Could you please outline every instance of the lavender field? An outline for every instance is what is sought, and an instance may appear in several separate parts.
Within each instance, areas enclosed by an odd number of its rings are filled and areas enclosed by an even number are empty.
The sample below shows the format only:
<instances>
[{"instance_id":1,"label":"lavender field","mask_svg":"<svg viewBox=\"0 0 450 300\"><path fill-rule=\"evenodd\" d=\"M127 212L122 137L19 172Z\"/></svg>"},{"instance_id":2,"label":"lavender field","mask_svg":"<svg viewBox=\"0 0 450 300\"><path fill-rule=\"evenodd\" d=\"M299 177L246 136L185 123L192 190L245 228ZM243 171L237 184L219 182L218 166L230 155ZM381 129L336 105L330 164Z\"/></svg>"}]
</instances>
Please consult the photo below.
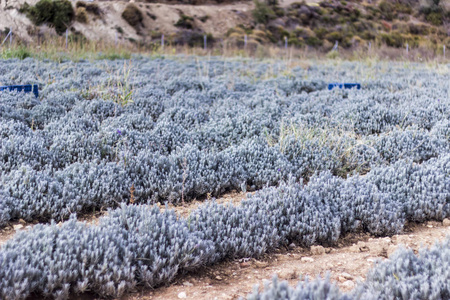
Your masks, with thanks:
<instances>
[{"instance_id":1,"label":"lavender field","mask_svg":"<svg viewBox=\"0 0 450 300\"><path fill-rule=\"evenodd\" d=\"M303 63L177 56L170 58L134 58L130 60L62 62L29 59L0 61L0 83L4 85L36 83L40 84L40 96L6 91L0 93L0 227L15 221L40 222L30 230L20 232L0 248L0 299L26 299L31 296L65 299L88 291L104 298L119 297L141 286L154 288L171 282L176 276L230 259L258 257L292 243L307 247L314 245L334 246L342 236L358 232L367 232L374 236L389 236L403 232L405 224L439 220L450 217L450 74L448 65L406 63L328 61ZM303 281L295 288L276 282L264 290L248 295L249 299L450 299L450 238L417 255L409 250L398 251L388 262L378 264L351 293L343 293L328 280ZM174 211L158 209L156 203L183 204L193 199L204 199L205 203L185 218L178 217ZM239 206L221 205L210 199L230 191L253 192ZM326 89L329 82L361 82L361 90ZM100 210L109 210L94 225L76 220Z\"/></svg>"}]
</instances>

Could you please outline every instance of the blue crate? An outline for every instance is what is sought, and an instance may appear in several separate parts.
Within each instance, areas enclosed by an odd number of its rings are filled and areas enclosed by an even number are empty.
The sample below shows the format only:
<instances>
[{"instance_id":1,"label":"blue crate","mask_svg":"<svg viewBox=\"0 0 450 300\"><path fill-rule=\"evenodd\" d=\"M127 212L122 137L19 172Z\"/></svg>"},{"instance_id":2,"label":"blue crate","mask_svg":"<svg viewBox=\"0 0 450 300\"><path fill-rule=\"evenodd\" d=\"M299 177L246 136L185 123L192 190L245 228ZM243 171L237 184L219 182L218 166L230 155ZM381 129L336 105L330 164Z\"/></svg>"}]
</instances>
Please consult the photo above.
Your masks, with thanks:
<instances>
[{"instance_id":1,"label":"blue crate","mask_svg":"<svg viewBox=\"0 0 450 300\"><path fill-rule=\"evenodd\" d=\"M37 99L39 96L38 85L36 84L34 85L16 85L4 86L0 86L0 91L7 90L11 91L15 90L19 92L23 92L27 93L31 92L34 93L34 94Z\"/></svg>"},{"instance_id":2,"label":"blue crate","mask_svg":"<svg viewBox=\"0 0 450 300\"><path fill-rule=\"evenodd\" d=\"M350 89L355 88L359 90L360 88L361 90L361 84L357 83L331 83L329 84L328 85L328 90L332 90L333 88L346 89Z\"/></svg>"}]
</instances>

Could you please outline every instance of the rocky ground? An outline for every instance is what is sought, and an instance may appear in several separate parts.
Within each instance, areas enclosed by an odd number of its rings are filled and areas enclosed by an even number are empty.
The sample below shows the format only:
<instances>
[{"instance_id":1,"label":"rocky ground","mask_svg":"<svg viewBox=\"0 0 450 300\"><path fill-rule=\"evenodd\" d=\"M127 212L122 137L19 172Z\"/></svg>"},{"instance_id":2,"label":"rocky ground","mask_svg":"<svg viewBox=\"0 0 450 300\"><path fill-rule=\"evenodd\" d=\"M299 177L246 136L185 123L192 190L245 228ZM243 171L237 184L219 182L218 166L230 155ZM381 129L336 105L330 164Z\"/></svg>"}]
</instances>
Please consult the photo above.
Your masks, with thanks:
<instances>
[{"instance_id":1,"label":"rocky ground","mask_svg":"<svg viewBox=\"0 0 450 300\"><path fill-rule=\"evenodd\" d=\"M169 286L160 288L153 291L145 290L126 296L126 300L175 299L238 299L249 294L257 283L261 286L276 274L281 280L288 280L290 284L295 285L300 276L314 278L330 274L331 280L337 282L342 291L349 291L354 288L358 280L363 281L368 271L377 260L386 260L399 247L411 248L416 251L422 247L428 247L437 241L443 240L445 236L450 234L450 221L446 219L445 226L439 222L434 222L410 227L407 233L383 238L374 238L367 235L354 236L341 240L341 245L335 248L325 248L321 246L317 246L307 249L291 245L290 249L281 249L275 254L268 255L263 259L259 260L251 259L243 259L227 262L205 269L201 272L182 276Z\"/></svg>"}]
</instances>

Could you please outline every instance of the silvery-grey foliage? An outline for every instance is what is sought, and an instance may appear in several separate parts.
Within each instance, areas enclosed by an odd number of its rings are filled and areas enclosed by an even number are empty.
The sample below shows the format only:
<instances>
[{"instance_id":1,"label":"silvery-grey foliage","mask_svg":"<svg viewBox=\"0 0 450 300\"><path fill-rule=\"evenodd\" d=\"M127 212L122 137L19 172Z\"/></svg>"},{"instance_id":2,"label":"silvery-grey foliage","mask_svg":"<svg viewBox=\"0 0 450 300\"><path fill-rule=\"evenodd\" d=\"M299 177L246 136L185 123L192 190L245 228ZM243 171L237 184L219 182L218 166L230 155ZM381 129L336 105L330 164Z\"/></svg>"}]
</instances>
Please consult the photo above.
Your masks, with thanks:
<instances>
[{"instance_id":1,"label":"silvery-grey foliage","mask_svg":"<svg viewBox=\"0 0 450 300\"><path fill-rule=\"evenodd\" d=\"M2 193L19 202L10 218L65 219L70 214L104 206L113 206L129 200L131 184L135 187L135 200L139 202L156 201L180 202L182 194L185 200L210 194L217 195L231 189L249 191L276 184L291 177L308 181L315 172L327 171L344 178L354 172L365 173L374 167L392 164L401 159L422 162L449 151L448 127L449 117L448 87L438 84L449 80L447 75L434 73L419 65L408 71L401 70L402 66L392 64L384 69L377 65L369 68L373 78L363 83L364 90L326 90L326 81L352 80L357 76L364 78L361 65L345 63L338 69L326 65L312 66L307 70L297 67L291 70L289 76L280 76L288 67L281 62L271 64L249 61L212 59L208 60L152 60L135 58L129 68L131 76L126 76L127 61L116 61L55 63L30 59L4 61L1 66L0 81L5 84L37 82L42 88L40 99L14 92L0 93L1 131L0 166ZM117 82L128 84L133 91L131 102L124 106L109 99L122 93ZM19 181L24 172L30 175L30 181Z\"/></svg>"},{"instance_id":2,"label":"silvery-grey foliage","mask_svg":"<svg viewBox=\"0 0 450 300\"><path fill-rule=\"evenodd\" d=\"M411 299L418 300L435 299L442 300L450 298L450 236L444 241L436 244L429 249L421 249L417 255L410 249L399 249L385 261L379 262L368 272L366 280L358 283L356 287L352 292L346 293L340 292L335 284L330 283L329 278L322 279L318 278L314 281L302 280L294 287L289 286L286 281L280 282L274 277L271 285L266 284L263 290L259 291L257 286L252 294L248 295L247 300L306 300L319 299L366 300Z\"/></svg>"},{"instance_id":3,"label":"silvery-grey foliage","mask_svg":"<svg viewBox=\"0 0 450 300\"><path fill-rule=\"evenodd\" d=\"M258 256L282 244L293 242L305 245L320 244L333 244L344 233L360 229L376 234L390 234L400 232L406 220L441 219L450 214L448 186L449 155L418 165L401 161L392 166L376 168L363 177L356 175L345 180L326 172L312 178L306 186L293 182L263 189L237 207L231 205L221 206L215 203L207 203L192 213L188 220L178 219L172 211L160 213L158 209L144 206L124 205L101 219L99 225L88 226L71 220L60 227L56 225L37 226L31 231L20 234L0 250L0 264L4 272L1 290L5 299L21 299L33 292L64 299L71 289L76 292L84 291L89 282L89 289L105 296L117 296L138 284L154 286L171 279L179 272L207 263L213 263L229 257L239 257ZM48 193L58 190L57 181L41 187L34 174L21 174L28 183L46 189ZM22 197L30 200L22 205L37 205L29 211L45 210L51 213L52 207L44 201L37 202L28 197ZM106 194L92 195L92 199L116 192L112 181L109 186L95 189ZM409 175L399 185L385 178L402 178L406 171ZM72 260L61 255L65 251L74 256ZM117 264L117 268L109 263L107 268L103 260ZM415 192L423 197L417 198L411 197ZM3 196L4 204L12 199ZM430 184L420 185L424 180ZM67 271L59 272L58 267ZM98 176L94 174L93 183ZM441 196L436 196L441 189Z\"/></svg>"},{"instance_id":4,"label":"silvery-grey foliage","mask_svg":"<svg viewBox=\"0 0 450 300\"><path fill-rule=\"evenodd\" d=\"M318 278L310 282L307 277L304 281L300 281L295 288L289 286L287 281L280 282L276 276L272 279L271 285L265 284L263 291L259 291L256 285L254 289L254 292L247 297L248 300L351 300L351 297L340 292L338 286L332 283L328 277L324 279Z\"/></svg>"},{"instance_id":5,"label":"silvery-grey foliage","mask_svg":"<svg viewBox=\"0 0 450 300\"><path fill-rule=\"evenodd\" d=\"M138 284L154 287L170 281L179 273L197 268L209 260L214 253L214 248L211 242L200 239L190 232L186 222L179 220L173 211L160 212L159 208L146 206L123 206L119 209L109 212L108 216L100 219L98 225L90 225L71 219L60 226L54 223L47 225L36 225L31 231L19 233L2 247L0 253L0 298L5 299L24 299L33 293L58 299L67 299L70 292L80 293L90 291L109 297L120 297L126 290L131 290Z\"/></svg>"},{"instance_id":6,"label":"silvery-grey foliage","mask_svg":"<svg viewBox=\"0 0 450 300\"><path fill-rule=\"evenodd\" d=\"M198 235L201 239L213 241L216 249L212 262L220 261L225 258L258 257L272 249L277 245L280 237L274 224L274 219L264 211L255 206L251 207L236 207L231 204L223 206L213 202L204 205L195 211L189 216L188 221L190 229Z\"/></svg>"},{"instance_id":7,"label":"silvery-grey foliage","mask_svg":"<svg viewBox=\"0 0 450 300\"><path fill-rule=\"evenodd\" d=\"M214 263L226 258L257 257L278 246L292 242L308 246L315 244L329 245L335 243L342 234L360 229L375 234L391 234L400 232L405 222L430 219L442 219L450 214L449 198L450 182L448 175L450 156L446 155L417 165L410 162L400 161L389 167L377 167L365 176L354 175L345 180L326 171L313 176L306 186L295 182L282 183L279 187L269 187L261 190L237 207L230 205L221 206L216 203L206 203L191 214L187 220L177 218L173 212L167 211L162 213L157 209L146 206L124 205L101 219L98 225L88 225L71 220L61 225L40 225L8 242L0 251L1 281L0 291L5 299L23 299L32 292L64 299L70 291L81 292L88 288L103 296L117 296L139 284L154 286L172 280L177 273L208 263ZM59 182L53 182L51 177L41 178L32 173L17 175L17 182L25 181L30 185L46 189L47 194L56 195ZM17 206L17 210L10 209L10 215L22 210L33 204L31 212L41 210L51 214L54 208L44 201L35 201L29 196L21 195L29 202L22 201L23 207ZM98 194L84 196L92 197L91 201L108 197L116 197L119 191L111 181L105 186L96 188ZM94 175L91 179L94 186L98 183L98 175L79 166L75 170ZM3 196L1 203L9 204L12 199ZM69 252L74 258L63 257L64 251ZM119 175L110 168L110 176ZM48 181L43 186L40 181ZM75 186L78 181L71 181Z\"/></svg>"},{"instance_id":8,"label":"silvery-grey foliage","mask_svg":"<svg viewBox=\"0 0 450 300\"><path fill-rule=\"evenodd\" d=\"M448 152L449 144L441 128L437 135L424 130L412 130L414 129L398 130L396 129L391 132L378 136L374 143L374 147L382 158L384 160L389 163L397 161L403 158L408 158L416 162L421 162L437 156L444 152Z\"/></svg>"},{"instance_id":9,"label":"silvery-grey foliage","mask_svg":"<svg viewBox=\"0 0 450 300\"><path fill-rule=\"evenodd\" d=\"M106 207L120 207L101 219L99 225L87 225L72 219L61 224L37 225L31 231L19 234L0 249L0 299L23 299L32 294L64 299L71 293L81 293L89 290L106 297L117 297L138 285L154 287L171 280L179 273L228 258L257 257L278 246L294 243L306 246L316 244L331 245L348 232L363 231L376 235L387 235L401 232L405 223L438 220L450 216L449 91L449 74L437 74L418 64L406 71L399 65L364 67L356 63L343 63L339 68L323 65L291 69L289 76L281 76L288 68L283 62L268 63L242 60L136 59L131 60L131 74L127 83L133 91L132 102L122 105L116 100L125 82L126 62L120 61L54 63L30 59L1 61L0 80L1 84L38 83L42 86L41 99L15 92L0 92L0 227L12 220L64 221L74 214ZM178 202L208 195L216 196L229 190L258 191L237 207L210 202L200 207L186 220L177 218L174 213L144 206L126 205L131 197L131 186L136 203L163 201ZM446 263L442 263L440 279L431 279L418 295L413 294L414 282L407 286L392 281L379 281L375 270L371 284L360 290L363 295L378 295L388 299L401 293L407 298L446 298L448 289L444 284ZM327 282L312 281L294 290L276 282L276 289L254 299L278 299L278 294L301 299L328 295L330 299L348 299ZM363 79L363 90L326 90L326 81ZM397 264L407 271L407 261L422 263L403 253L392 266L380 266L380 274L388 274ZM373 78L365 80L367 68Z\"/></svg>"},{"instance_id":10,"label":"silvery-grey foliage","mask_svg":"<svg viewBox=\"0 0 450 300\"><path fill-rule=\"evenodd\" d=\"M400 161L395 163L389 167L377 167L371 170L364 179L375 184L381 193L387 193L393 203L397 203L401 207L403 212L406 216L407 220L417 222L432 219L436 219L441 220L450 215L450 178L449 174L450 166L450 155L446 154L438 158L434 158L420 165L405 161Z\"/></svg>"},{"instance_id":11,"label":"silvery-grey foliage","mask_svg":"<svg viewBox=\"0 0 450 300\"><path fill-rule=\"evenodd\" d=\"M410 249L402 249L395 252L386 262L378 262L376 266L368 272L366 281L360 284L355 290L354 295L362 299L450 299L450 237L442 242L437 243L429 249L421 249L417 255Z\"/></svg>"}]
</instances>

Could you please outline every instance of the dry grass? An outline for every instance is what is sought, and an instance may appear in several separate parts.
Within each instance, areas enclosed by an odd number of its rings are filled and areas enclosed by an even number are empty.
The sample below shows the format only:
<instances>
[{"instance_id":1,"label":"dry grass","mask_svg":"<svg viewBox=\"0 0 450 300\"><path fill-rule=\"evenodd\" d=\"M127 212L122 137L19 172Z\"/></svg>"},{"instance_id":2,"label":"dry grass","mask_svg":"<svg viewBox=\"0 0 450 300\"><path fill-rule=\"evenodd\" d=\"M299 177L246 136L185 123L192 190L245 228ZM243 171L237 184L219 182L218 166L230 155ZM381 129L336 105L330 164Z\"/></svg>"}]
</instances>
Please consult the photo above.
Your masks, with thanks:
<instances>
[{"instance_id":1,"label":"dry grass","mask_svg":"<svg viewBox=\"0 0 450 300\"><path fill-rule=\"evenodd\" d=\"M339 52L331 53L326 53L310 47L302 48L290 47L286 48L273 45L259 45L253 48L243 49L227 42L216 42L214 46L205 50L201 47L193 47L172 45L166 41L165 47L161 49L159 40L152 43L141 44L131 41L123 43L118 43L102 41L90 41L80 36L70 34L67 45L65 36L52 36L40 38L38 44L27 44L21 41L15 41L10 45L8 41L0 49L0 59L34 57L40 59L50 59L58 61L68 59L76 61L82 59L92 60L97 59L129 59L133 54L152 57L159 56L173 56L181 54L187 56L207 56L236 57L270 60L283 60L288 64L296 64L300 61L311 60L362 61L406 61L446 63L450 62L450 53L444 58L442 51L435 51L428 48L422 48L410 49L408 53L403 49L391 48L383 45L379 46L373 45L370 50L363 46L352 49L339 49Z\"/></svg>"}]
</instances>

